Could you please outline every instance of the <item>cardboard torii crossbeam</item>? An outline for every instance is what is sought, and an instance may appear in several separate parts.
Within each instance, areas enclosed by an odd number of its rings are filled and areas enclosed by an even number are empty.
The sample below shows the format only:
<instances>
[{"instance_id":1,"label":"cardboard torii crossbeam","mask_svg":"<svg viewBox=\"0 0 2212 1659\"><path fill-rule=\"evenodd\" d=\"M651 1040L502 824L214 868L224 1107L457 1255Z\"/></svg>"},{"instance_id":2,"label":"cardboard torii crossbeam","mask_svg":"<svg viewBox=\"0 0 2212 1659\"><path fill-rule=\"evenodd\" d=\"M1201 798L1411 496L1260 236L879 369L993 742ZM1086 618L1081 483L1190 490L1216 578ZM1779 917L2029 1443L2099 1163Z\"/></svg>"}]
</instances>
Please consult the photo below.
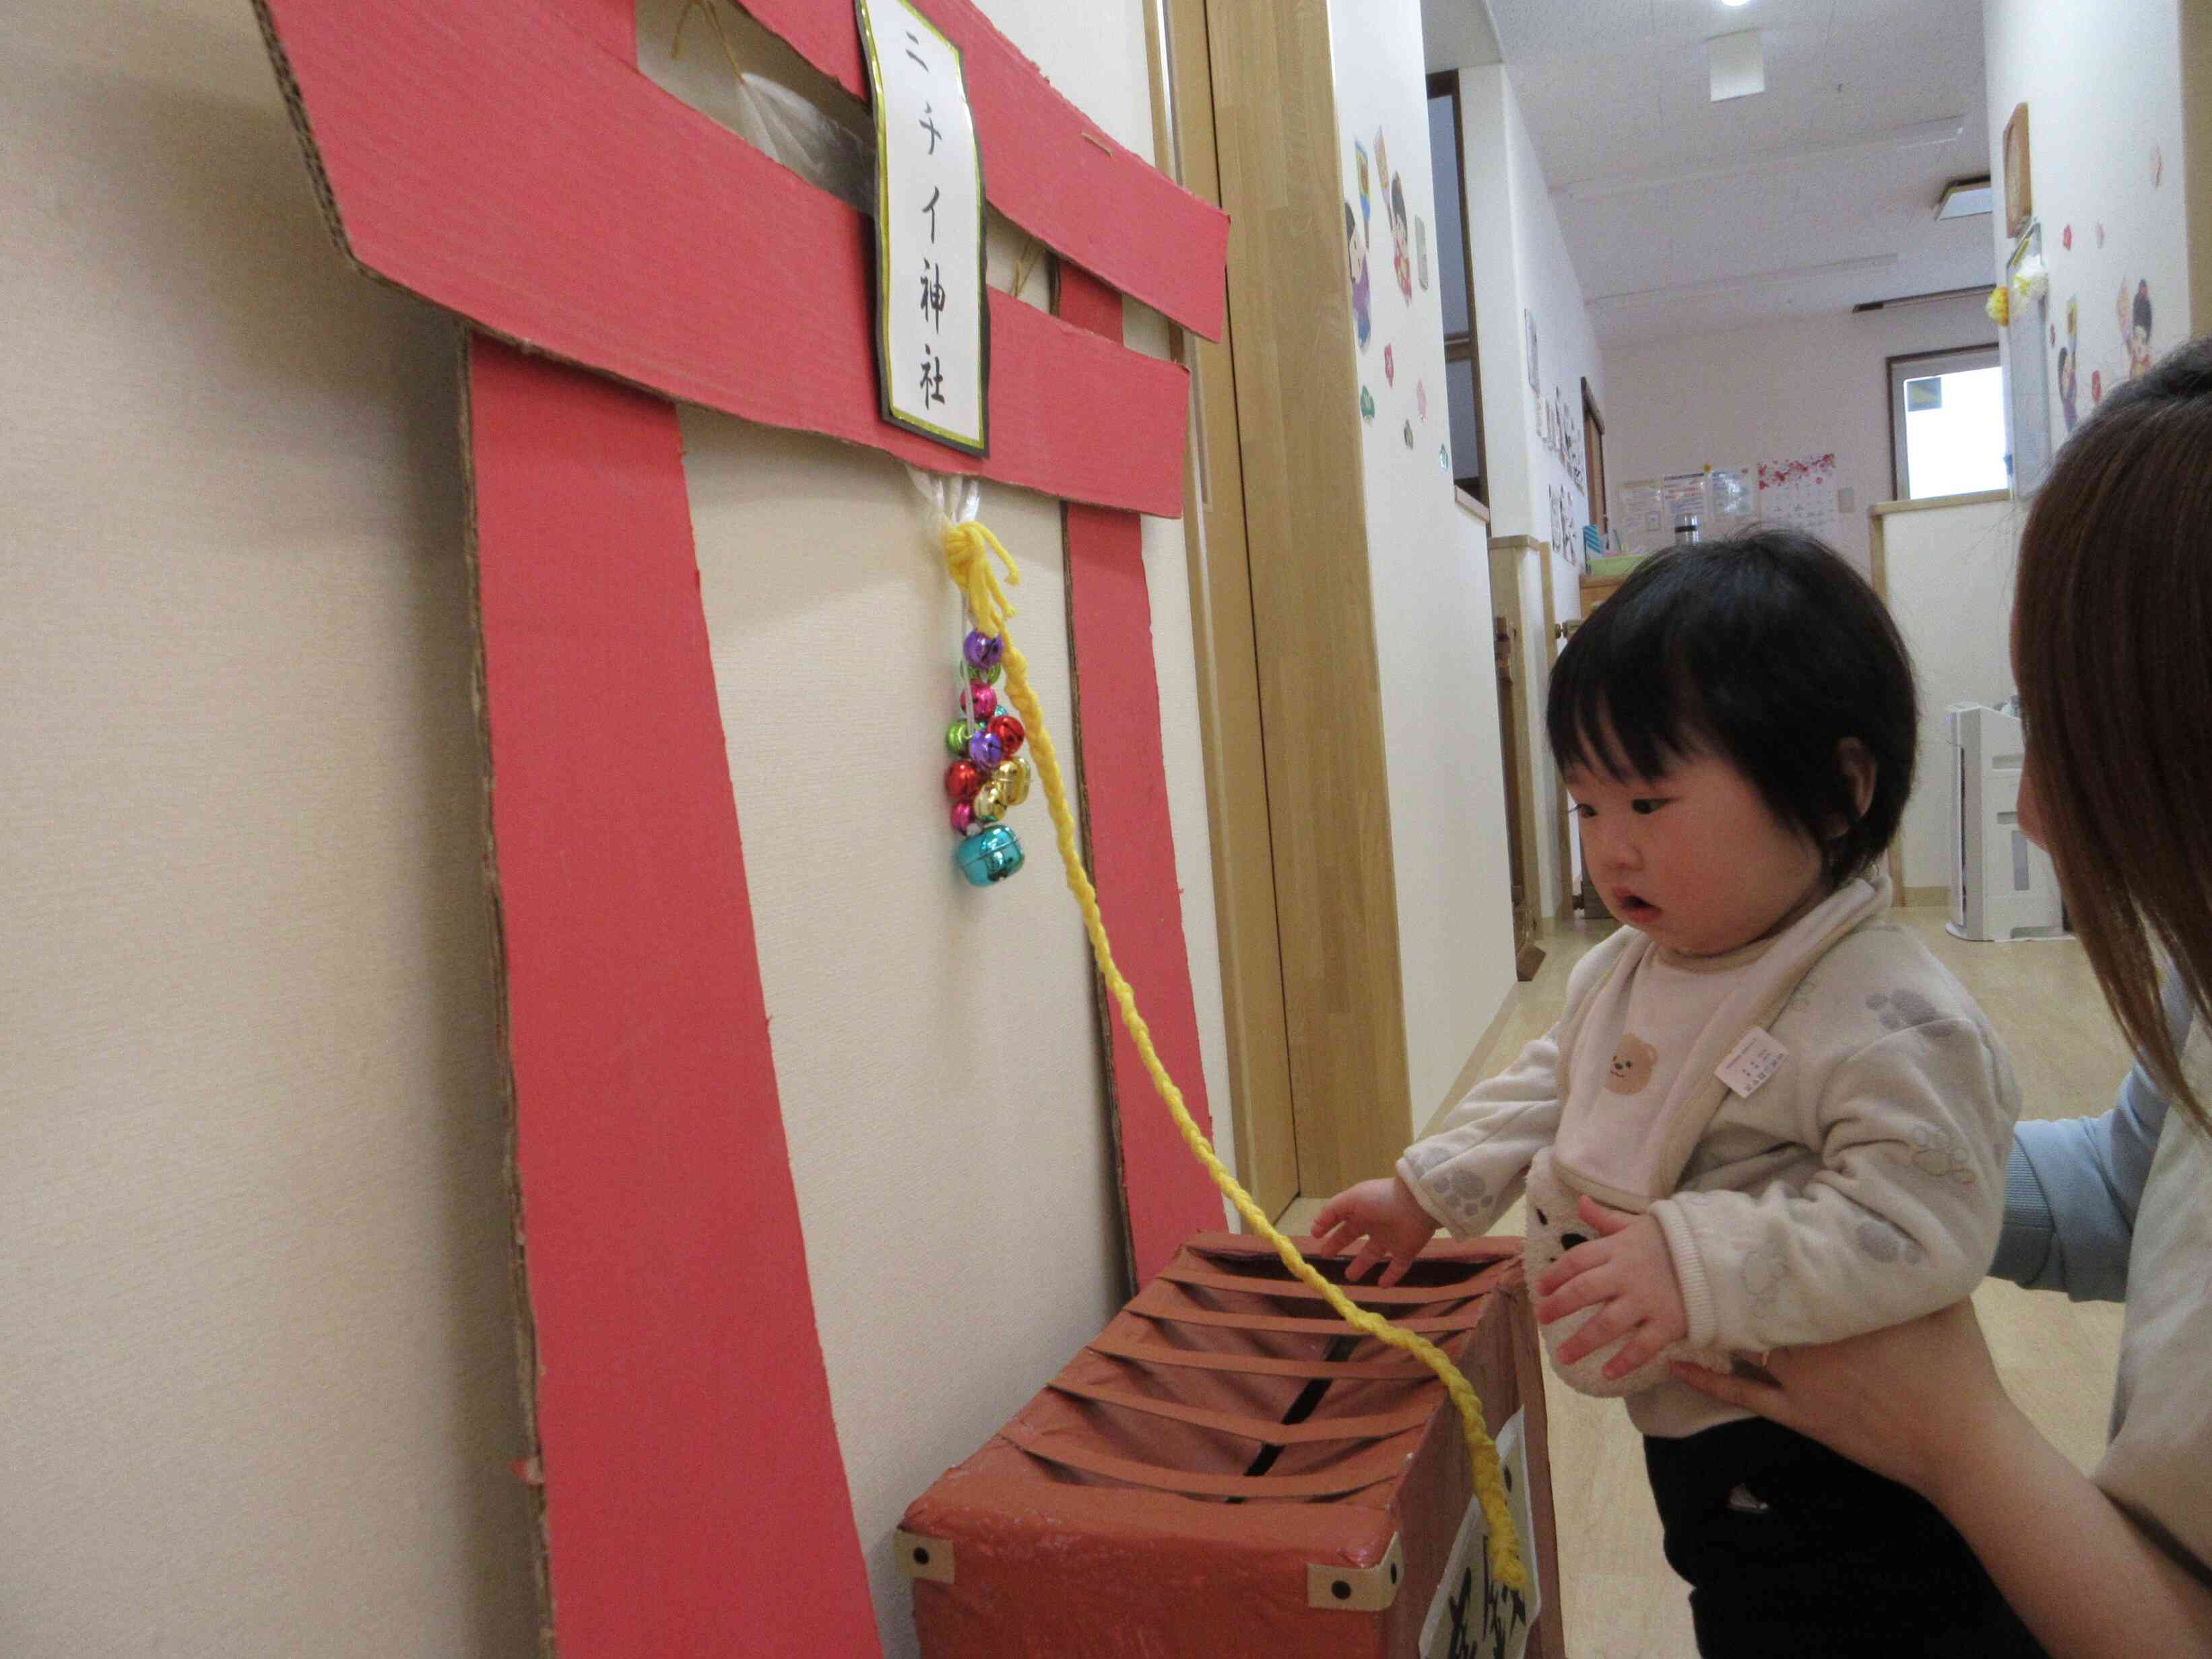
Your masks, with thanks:
<instances>
[{"instance_id":1,"label":"cardboard torii crossbeam","mask_svg":"<svg viewBox=\"0 0 2212 1659\"><path fill-rule=\"evenodd\" d=\"M1188 384L1182 371L1122 348L1118 288L1205 333L1219 326L1227 222L1084 121L965 0L919 2L965 48L981 142L1032 156L988 171L994 204L1075 264L1063 266L1060 319L993 293L994 454L979 464L881 422L870 351L866 224L638 73L631 0L255 0L331 231L356 264L470 319L466 420L502 1030L514 1112L519 1243L549 1629L564 1659L718 1654L861 1656L879 1650L808 1286L694 551L674 398L1066 498L1071 632L1088 720L1081 750L1094 870L1118 951L1200 1124L1207 1121L1161 767L1158 700L1137 512L1179 512ZM1112 1065L1133 1264L1147 1278L1190 1231L1219 1224L1219 1201L1157 1107L1118 1028ZM753 10L838 76L858 26L844 0L762 1Z\"/></svg>"}]
</instances>

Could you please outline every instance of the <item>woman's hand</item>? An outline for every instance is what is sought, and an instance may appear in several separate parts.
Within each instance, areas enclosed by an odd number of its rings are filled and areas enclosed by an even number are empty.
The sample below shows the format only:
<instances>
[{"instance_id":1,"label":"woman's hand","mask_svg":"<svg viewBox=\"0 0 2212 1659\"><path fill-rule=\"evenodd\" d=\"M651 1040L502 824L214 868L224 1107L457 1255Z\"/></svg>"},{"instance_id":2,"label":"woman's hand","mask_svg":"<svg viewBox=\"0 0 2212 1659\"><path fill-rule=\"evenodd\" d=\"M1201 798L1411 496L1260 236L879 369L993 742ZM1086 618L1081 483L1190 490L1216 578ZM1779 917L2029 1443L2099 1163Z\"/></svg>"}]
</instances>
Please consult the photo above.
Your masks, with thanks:
<instances>
[{"instance_id":1,"label":"woman's hand","mask_svg":"<svg viewBox=\"0 0 2212 1659\"><path fill-rule=\"evenodd\" d=\"M1345 1272L1347 1281L1356 1281L1386 1256L1390 1263L1376 1282L1383 1287L1396 1285L1437 1230L1437 1224L1401 1178L1394 1176L1361 1182L1334 1196L1316 1214L1311 1225L1317 1254L1339 1254L1357 1240L1365 1240Z\"/></svg>"},{"instance_id":2,"label":"woman's hand","mask_svg":"<svg viewBox=\"0 0 2212 1659\"><path fill-rule=\"evenodd\" d=\"M2012 1412L1970 1302L1964 1301L1920 1319L1831 1344L1774 1350L1763 1361L1771 1382L1679 1364L1670 1368L1679 1379L1718 1400L1756 1412L1940 1503L1945 1477L1984 1443L1989 1430Z\"/></svg>"},{"instance_id":3,"label":"woman's hand","mask_svg":"<svg viewBox=\"0 0 2212 1659\"><path fill-rule=\"evenodd\" d=\"M1829 1345L1775 1351L1765 1360L1774 1384L1678 1364L1671 1369L1681 1381L1804 1433L1928 1498L1960 1532L2005 1598L2050 1653L2062 1659L2133 1659L2142 1654L2212 1654L2212 1589L2170 1556L2033 1429L2005 1395L1968 1301L1904 1324Z\"/></svg>"}]
</instances>

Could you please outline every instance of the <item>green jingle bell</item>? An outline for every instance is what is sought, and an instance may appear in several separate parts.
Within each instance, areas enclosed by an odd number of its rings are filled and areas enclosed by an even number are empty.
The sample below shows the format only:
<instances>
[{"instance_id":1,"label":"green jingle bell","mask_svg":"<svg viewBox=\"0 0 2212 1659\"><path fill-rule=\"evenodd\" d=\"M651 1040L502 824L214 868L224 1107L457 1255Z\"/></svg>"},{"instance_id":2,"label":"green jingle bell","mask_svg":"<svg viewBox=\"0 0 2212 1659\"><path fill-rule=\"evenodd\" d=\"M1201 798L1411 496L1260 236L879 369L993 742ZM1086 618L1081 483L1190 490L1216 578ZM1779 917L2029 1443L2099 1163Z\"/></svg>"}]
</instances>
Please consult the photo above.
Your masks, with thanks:
<instances>
[{"instance_id":1,"label":"green jingle bell","mask_svg":"<svg viewBox=\"0 0 2212 1659\"><path fill-rule=\"evenodd\" d=\"M966 659L963 655L959 665L962 671L972 684L996 686L1003 677L1004 668L1003 661L994 660L986 665L979 665Z\"/></svg>"},{"instance_id":2,"label":"green jingle bell","mask_svg":"<svg viewBox=\"0 0 2212 1659\"><path fill-rule=\"evenodd\" d=\"M963 718L956 720L948 726L945 741L948 750L957 758L964 759L968 757L969 744L981 729L973 721Z\"/></svg>"},{"instance_id":3,"label":"green jingle bell","mask_svg":"<svg viewBox=\"0 0 2212 1659\"><path fill-rule=\"evenodd\" d=\"M969 884L982 888L1006 879L1022 869L1025 858L1015 833L1002 826L994 826L960 842L956 848L956 865Z\"/></svg>"}]
</instances>

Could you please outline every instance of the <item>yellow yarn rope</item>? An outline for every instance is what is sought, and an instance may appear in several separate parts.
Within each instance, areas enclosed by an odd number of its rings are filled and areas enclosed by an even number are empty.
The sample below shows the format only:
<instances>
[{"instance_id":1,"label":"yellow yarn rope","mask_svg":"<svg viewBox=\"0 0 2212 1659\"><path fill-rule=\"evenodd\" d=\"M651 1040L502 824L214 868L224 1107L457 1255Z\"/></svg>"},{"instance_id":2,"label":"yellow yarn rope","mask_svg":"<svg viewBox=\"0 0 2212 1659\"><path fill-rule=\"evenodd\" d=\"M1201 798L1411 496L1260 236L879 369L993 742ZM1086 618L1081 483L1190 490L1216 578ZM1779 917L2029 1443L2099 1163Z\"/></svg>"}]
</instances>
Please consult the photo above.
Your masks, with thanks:
<instances>
[{"instance_id":1,"label":"yellow yarn rope","mask_svg":"<svg viewBox=\"0 0 2212 1659\"><path fill-rule=\"evenodd\" d=\"M1526 1591L1528 1583L1495 1444L1486 1430L1481 1403L1470 1383L1441 1350L1422 1337L1359 1307L1310 1264L1231 1175L1191 1117L1178 1089L1158 1055L1129 985L1115 966L1094 888L1082 863L1074 823L1054 750L1029 678L1027 661L1006 628L1012 612L992 557L1004 566L1007 583L1018 583L1018 570L1006 550L984 525L972 519L946 525L942 535L946 570L965 599L976 629L1002 639L1008 690L1026 730L1043 786L1068 885L1077 899L1098 966L1152 1081L1187 1145L1245 1220L1273 1247L1291 1273L1320 1293L1340 1316L1357 1331L1418 1357L1440 1379L1460 1413L1474 1481L1487 1522L1492 1575L1509 1588Z\"/></svg>"}]
</instances>

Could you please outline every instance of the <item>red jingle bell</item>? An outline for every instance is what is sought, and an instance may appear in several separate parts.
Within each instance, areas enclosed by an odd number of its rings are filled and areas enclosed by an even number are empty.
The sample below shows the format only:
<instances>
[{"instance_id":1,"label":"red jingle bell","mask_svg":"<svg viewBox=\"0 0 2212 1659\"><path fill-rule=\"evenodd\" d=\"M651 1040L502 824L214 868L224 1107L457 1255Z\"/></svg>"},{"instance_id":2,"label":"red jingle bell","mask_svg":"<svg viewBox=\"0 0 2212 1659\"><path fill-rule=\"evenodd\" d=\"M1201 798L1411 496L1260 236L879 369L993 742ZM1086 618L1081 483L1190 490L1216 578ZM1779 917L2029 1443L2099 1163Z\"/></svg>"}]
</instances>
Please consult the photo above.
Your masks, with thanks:
<instances>
[{"instance_id":1,"label":"red jingle bell","mask_svg":"<svg viewBox=\"0 0 2212 1659\"><path fill-rule=\"evenodd\" d=\"M1011 713L1002 713L992 719L987 728L991 734L998 738L1005 756L1009 758L1018 753L1025 739L1025 728L1018 717Z\"/></svg>"},{"instance_id":2,"label":"red jingle bell","mask_svg":"<svg viewBox=\"0 0 2212 1659\"><path fill-rule=\"evenodd\" d=\"M971 761L963 759L953 763L944 775L947 798L955 801L971 800L985 782L985 773Z\"/></svg>"}]
</instances>

